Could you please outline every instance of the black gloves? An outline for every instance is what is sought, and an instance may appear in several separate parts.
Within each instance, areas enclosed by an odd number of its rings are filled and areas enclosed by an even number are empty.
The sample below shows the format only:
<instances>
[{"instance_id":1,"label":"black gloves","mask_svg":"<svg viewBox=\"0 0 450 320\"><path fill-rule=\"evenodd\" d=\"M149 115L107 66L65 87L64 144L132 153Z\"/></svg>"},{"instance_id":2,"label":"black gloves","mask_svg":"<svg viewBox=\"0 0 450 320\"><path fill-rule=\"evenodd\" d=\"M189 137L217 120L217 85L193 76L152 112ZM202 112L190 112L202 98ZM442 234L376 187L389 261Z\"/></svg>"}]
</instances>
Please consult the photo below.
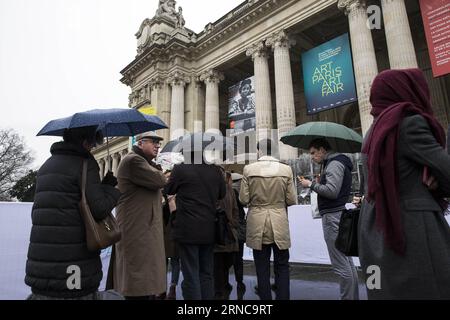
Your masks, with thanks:
<instances>
[{"instance_id":1,"label":"black gloves","mask_svg":"<svg viewBox=\"0 0 450 320\"><path fill-rule=\"evenodd\" d=\"M118 184L117 179L113 174L111 171L108 171L106 175L104 177L101 183L104 184L110 185L110 186L114 187Z\"/></svg>"}]
</instances>

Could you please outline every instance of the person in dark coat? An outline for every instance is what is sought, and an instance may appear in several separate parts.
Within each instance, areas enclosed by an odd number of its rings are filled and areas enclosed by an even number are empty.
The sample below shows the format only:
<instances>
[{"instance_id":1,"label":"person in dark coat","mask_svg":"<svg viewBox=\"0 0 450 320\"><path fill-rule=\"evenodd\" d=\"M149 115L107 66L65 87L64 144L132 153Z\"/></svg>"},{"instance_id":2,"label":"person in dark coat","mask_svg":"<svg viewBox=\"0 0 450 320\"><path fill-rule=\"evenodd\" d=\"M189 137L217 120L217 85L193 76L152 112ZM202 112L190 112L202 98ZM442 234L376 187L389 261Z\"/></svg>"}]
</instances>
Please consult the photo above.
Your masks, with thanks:
<instances>
[{"instance_id":1,"label":"person in dark coat","mask_svg":"<svg viewBox=\"0 0 450 320\"><path fill-rule=\"evenodd\" d=\"M176 300L176 288L178 284L179 280L180 272L180 260L178 254L177 244L172 238L172 226L174 222L176 215L176 205L175 203L176 199L176 195L163 195L164 197L163 211L164 233L164 243L166 258L166 264L168 269L170 259L171 278L170 282L170 286L166 296L166 300ZM171 171L166 171L165 174L168 179L170 177Z\"/></svg>"},{"instance_id":2,"label":"person in dark coat","mask_svg":"<svg viewBox=\"0 0 450 320\"><path fill-rule=\"evenodd\" d=\"M226 195L225 182L219 167L204 163L203 157L195 157L193 152L191 158L202 159L202 164L183 164L175 165L172 172L168 183L164 189L165 194L176 195L176 205L177 211L173 226L172 237L178 244L178 251L181 262L181 270L184 279L181 285L184 299L195 300L214 300L214 279L213 275L214 261L216 203Z\"/></svg>"},{"instance_id":3,"label":"person in dark coat","mask_svg":"<svg viewBox=\"0 0 450 320\"><path fill-rule=\"evenodd\" d=\"M94 219L100 220L106 217L116 205L121 194L114 186L118 183L115 177L109 172L100 183L99 166L90 151L96 144L102 140L102 136L95 131L95 127L86 127L67 130L64 134L64 141L53 144L50 151L52 155L40 168L37 175L36 192L31 215L32 225L26 270L25 283L31 287L32 294L29 300L64 299L96 299L101 298L98 290L102 277L102 265L99 251L92 252L87 249L84 223L80 214L79 205L81 198L81 181L83 161L88 160L88 167L86 187L86 197ZM76 279L77 271L80 277Z\"/></svg>"},{"instance_id":4,"label":"person in dark coat","mask_svg":"<svg viewBox=\"0 0 450 320\"><path fill-rule=\"evenodd\" d=\"M371 92L372 115L376 118L365 138L363 146L364 173L367 178L365 198L362 206L359 223L359 255L364 274L369 277L368 299L450 299L450 228L444 216L443 209L446 205L442 198L450 195L450 157L445 150L445 132L433 114L428 86L421 70L417 69L383 71L374 79Z\"/></svg>"},{"instance_id":5,"label":"person in dark coat","mask_svg":"<svg viewBox=\"0 0 450 320\"><path fill-rule=\"evenodd\" d=\"M244 208L239 199L239 194L242 177L242 175L237 173L232 173L232 187L235 194L235 198L238 209L239 215L238 239L239 251L235 255L233 265L234 272L237 285L237 299L242 301L246 291L246 287L243 281L243 254L244 246L246 239L246 214Z\"/></svg>"},{"instance_id":6,"label":"person in dark coat","mask_svg":"<svg viewBox=\"0 0 450 320\"><path fill-rule=\"evenodd\" d=\"M229 283L229 271L234 261L235 256L238 252L239 248L238 239L239 213L237 204L232 186L231 173L223 171L224 178L226 183L226 194L224 198L219 201L219 207L223 209L226 213L229 227L233 235L234 240L232 243L223 245L217 243L214 249L214 277L215 299L220 300L229 300L229 296L232 290L232 287Z\"/></svg>"}]
</instances>

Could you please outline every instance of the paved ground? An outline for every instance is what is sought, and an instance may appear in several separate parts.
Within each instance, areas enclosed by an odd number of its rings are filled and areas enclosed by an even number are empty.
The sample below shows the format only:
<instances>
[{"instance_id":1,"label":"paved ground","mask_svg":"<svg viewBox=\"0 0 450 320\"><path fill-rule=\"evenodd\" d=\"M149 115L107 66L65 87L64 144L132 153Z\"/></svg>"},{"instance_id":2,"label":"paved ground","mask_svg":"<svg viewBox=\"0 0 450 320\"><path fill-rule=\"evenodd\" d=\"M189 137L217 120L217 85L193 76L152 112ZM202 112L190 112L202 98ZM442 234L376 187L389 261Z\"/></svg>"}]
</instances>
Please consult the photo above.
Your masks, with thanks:
<instances>
[{"instance_id":1,"label":"paved ground","mask_svg":"<svg viewBox=\"0 0 450 320\"><path fill-rule=\"evenodd\" d=\"M291 263L291 300L339 300L339 289L338 278L332 271L330 266L295 264ZM254 288L257 284L253 262L245 262L244 269L244 282L247 288L244 298L246 300L259 300L259 298L255 293ZM361 273L359 271L360 279L360 300L366 300L367 296L363 282ZM230 284L234 287L230 297L231 300L237 300L234 275L230 274ZM180 284L177 289L177 298L182 299ZM180 277L180 283L182 279L182 274Z\"/></svg>"}]
</instances>

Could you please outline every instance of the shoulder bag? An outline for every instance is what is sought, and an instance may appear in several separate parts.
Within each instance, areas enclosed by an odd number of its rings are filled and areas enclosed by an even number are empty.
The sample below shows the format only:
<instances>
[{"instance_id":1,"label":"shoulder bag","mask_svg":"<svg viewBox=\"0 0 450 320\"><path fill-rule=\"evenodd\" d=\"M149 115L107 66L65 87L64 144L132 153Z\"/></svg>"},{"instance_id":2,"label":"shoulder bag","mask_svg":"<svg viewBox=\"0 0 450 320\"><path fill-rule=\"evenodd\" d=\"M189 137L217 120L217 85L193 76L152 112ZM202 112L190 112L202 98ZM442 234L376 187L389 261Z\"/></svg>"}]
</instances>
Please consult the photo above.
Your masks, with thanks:
<instances>
[{"instance_id":1,"label":"shoulder bag","mask_svg":"<svg viewBox=\"0 0 450 320\"><path fill-rule=\"evenodd\" d=\"M87 203L86 192L87 170L88 160L83 160L83 166L81 188L81 200L79 204L80 212L82 218L84 222L86 235L87 248L91 251L97 251L108 247L121 240L121 234L120 229L116 220L112 213L109 213L106 218L96 222Z\"/></svg>"},{"instance_id":2,"label":"shoulder bag","mask_svg":"<svg viewBox=\"0 0 450 320\"><path fill-rule=\"evenodd\" d=\"M347 210L347 209L342 212L340 221L339 226L338 234L335 243L336 248L347 256L358 256L358 225L360 210L359 206L358 208Z\"/></svg>"}]
</instances>

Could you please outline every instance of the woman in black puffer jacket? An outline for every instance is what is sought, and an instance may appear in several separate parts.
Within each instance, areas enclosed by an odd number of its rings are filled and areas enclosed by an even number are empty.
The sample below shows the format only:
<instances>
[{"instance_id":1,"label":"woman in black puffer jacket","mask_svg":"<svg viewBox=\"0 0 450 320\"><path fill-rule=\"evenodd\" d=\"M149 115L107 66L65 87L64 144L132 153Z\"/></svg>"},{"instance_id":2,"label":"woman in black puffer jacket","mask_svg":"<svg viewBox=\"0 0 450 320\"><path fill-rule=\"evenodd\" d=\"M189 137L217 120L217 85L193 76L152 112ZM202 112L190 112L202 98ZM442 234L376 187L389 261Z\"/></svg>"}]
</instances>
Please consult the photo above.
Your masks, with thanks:
<instances>
[{"instance_id":1,"label":"woman in black puffer jacket","mask_svg":"<svg viewBox=\"0 0 450 320\"><path fill-rule=\"evenodd\" d=\"M103 138L94 126L67 130L64 136L64 141L53 144L50 151L52 155L42 166L38 172L35 197L32 212L32 226L26 271L25 283L31 288L33 294L28 299L95 299L102 277L102 265L100 257L100 251L94 252L88 251L86 244L85 227L79 209L81 180L83 160L88 159L88 167L86 189L87 200L94 218L98 220L105 218L110 211L115 207L120 197L120 191L114 187L117 183L115 177L109 172L100 183L99 166L90 151ZM69 279L74 273L74 268L79 268L81 279L80 288L71 289L73 282Z\"/></svg>"}]
</instances>

